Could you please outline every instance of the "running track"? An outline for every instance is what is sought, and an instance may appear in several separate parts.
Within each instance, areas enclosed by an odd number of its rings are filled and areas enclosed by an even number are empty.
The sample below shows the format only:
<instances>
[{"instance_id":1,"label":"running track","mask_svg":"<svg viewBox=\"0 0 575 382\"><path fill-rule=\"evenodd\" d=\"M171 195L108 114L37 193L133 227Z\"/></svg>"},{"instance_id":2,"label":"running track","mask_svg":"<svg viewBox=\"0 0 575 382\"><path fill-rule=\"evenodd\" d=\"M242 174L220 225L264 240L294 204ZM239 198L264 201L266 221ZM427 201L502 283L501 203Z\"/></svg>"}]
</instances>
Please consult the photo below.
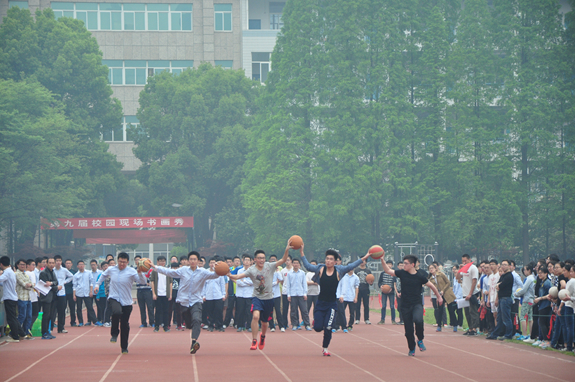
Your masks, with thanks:
<instances>
[{"instance_id":1,"label":"running track","mask_svg":"<svg viewBox=\"0 0 575 382\"><path fill-rule=\"evenodd\" d=\"M436 335L433 327L426 325L426 352L416 352L416 357L408 357L406 343L401 326L356 325L351 333L335 333L330 348L332 357L321 357L321 333L298 331L268 333L266 348L262 351L249 351L251 333L238 333L231 329L224 333L202 331L200 338L201 348L195 356L189 354L189 331L154 332L151 328L139 328L139 316L136 305L132 314L129 355L120 355L120 345L110 343L109 328L98 327L68 328L69 334L57 334L57 339L24 341L16 344L6 343L0 346L0 381L144 382L191 381L296 381L407 381L411 380L440 381L575 381L575 357L518 344L486 341L484 337L467 338L460 333L446 331Z\"/></svg>"}]
</instances>

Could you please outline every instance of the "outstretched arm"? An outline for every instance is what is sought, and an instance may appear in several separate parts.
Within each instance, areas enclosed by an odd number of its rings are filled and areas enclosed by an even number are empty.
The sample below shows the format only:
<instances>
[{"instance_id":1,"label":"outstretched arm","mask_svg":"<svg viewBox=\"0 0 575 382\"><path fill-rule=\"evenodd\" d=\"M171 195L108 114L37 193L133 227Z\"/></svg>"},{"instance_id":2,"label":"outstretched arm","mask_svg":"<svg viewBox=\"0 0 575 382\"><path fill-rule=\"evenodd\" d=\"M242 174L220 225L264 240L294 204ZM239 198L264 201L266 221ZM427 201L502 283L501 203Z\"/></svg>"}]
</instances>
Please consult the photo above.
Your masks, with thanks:
<instances>
[{"instance_id":1,"label":"outstretched arm","mask_svg":"<svg viewBox=\"0 0 575 382\"><path fill-rule=\"evenodd\" d=\"M389 267L386 263L383 256L382 255L381 261L383 269L384 272L392 276L396 276L395 273L395 271L389 268Z\"/></svg>"},{"instance_id":2,"label":"outstretched arm","mask_svg":"<svg viewBox=\"0 0 575 382\"><path fill-rule=\"evenodd\" d=\"M437 298L437 303L440 305L442 305L443 301L443 299L437 288L436 288L434 284L429 281L425 284L425 285L431 289L436 296Z\"/></svg>"},{"instance_id":3,"label":"outstretched arm","mask_svg":"<svg viewBox=\"0 0 575 382\"><path fill-rule=\"evenodd\" d=\"M287 259L289 254L289 250L292 249L294 249L290 244L289 240L288 242L285 249L283 257L278 261L276 263L276 267L283 265ZM302 255L303 257L303 243L301 249L300 247L300 252Z\"/></svg>"},{"instance_id":4,"label":"outstretched arm","mask_svg":"<svg viewBox=\"0 0 575 382\"><path fill-rule=\"evenodd\" d=\"M343 267L340 272L343 275L354 269L359 266L362 262L366 262L367 260L367 258L371 255L368 253L361 258Z\"/></svg>"}]
</instances>

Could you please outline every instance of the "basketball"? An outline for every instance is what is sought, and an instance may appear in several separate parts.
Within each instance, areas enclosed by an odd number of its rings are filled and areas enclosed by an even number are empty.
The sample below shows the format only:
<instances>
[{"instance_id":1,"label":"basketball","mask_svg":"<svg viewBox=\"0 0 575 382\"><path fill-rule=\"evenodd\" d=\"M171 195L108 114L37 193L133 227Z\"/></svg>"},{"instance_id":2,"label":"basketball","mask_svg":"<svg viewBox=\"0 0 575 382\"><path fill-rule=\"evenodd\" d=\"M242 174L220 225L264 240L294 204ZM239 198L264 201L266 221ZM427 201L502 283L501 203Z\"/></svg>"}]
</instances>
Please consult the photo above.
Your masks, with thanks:
<instances>
[{"instance_id":1,"label":"basketball","mask_svg":"<svg viewBox=\"0 0 575 382\"><path fill-rule=\"evenodd\" d=\"M215 264L215 271L219 276L223 276L228 274L229 272L229 267L226 262L220 261Z\"/></svg>"},{"instance_id":2,"label":"basketball","mask_svg":"<svg viewBox=\"0 0 575 382\"><path fill-rule=\"evenodd\" d=\"M567 297L569 296L567 290L563 289L558 292L558 297L561 301L562 300Z\"/></svg>"},{"instance_id":3,"label":"basketball","mask_svg":"<svg viewBox=\"0 0 575 382\"><path fill-rule=\"evenodd\" d=\"M382 293L387 294L389 294L391 291L391 286L387 285L382 285Z\"/></svg>"},{"instance_id":4,"label":"basketball","mask_svg":"<svg viewBox=\"0 0 575 382\"><path fill-rule=\"evenodd\" d=\"M152 263L150 259L144 258L146 259L143 259L139 260L138 265L138 271L145 273L149 271Z\"/></svg>"},{"instance_id":5,"label":"basketball","mask_svg":"<svg viewBox=\"0 0 575 382\"><path fill-rule=\"evenodd\" d=\"M368 274L366 277L366 282L371 285L374 282L375 278L373 274Z\"/></svg>"},{"instance_id":6,"label":"basketball","mask_svg":"<svg viewBox=\"0 0 575 382\"><path fill-rule=\"evenodd\" d=\"M553 298L557 298L558 294L558 288L554 286L550 288L548 294Z\"/></svg>"},{"instance_id":7,"label":"basketball","mask_svg":"<svg viewBox=\"0 0 575 382\"><path fill-rule=\"evenodd\" d=\"M301 237L297 235L293 235L289 240L290 246L291 246L295 249L300 249L303 244L303 241Z\"/></svg>"},{"instance_id":8,"label":"basketball","mask_svg":"<svg viewBox=\"0 0 575 382\"><path fill-rule=\"evenodd\" d=\"M369 253L373 259L378 259L382 258L385 254L385 253L382 247L378 245L373 245L368 251Z\"/></svg>"}]
</instances>

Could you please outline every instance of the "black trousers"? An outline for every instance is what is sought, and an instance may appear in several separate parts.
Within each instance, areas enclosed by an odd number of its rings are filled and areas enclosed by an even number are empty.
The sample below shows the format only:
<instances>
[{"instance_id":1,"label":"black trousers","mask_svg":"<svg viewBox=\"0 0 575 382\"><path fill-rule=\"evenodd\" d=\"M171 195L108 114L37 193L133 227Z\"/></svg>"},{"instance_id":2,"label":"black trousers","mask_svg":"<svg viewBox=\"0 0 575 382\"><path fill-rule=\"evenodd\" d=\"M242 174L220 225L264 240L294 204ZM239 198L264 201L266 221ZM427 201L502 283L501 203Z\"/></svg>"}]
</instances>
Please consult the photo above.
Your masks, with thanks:
<instances>
[{"instance_id":1,"label":"black trousers","mask_svg":"<svg viewBox=\"0 0 575 382\"><path fill-rule=\"evenodd\" d=\"M288 325L287 324L283 322L283 319L281 309L281 296L273 299L274 303L274 309L278 327L280 328L284 328ZM275 323L273 319L269 322L269 325L270 329L274 328L275 330ZM308 296L308 300L309 298L311 296Z\"/></svg>"},{"instance_id":2,"label":"black trousers","mask_svg":"<svg viewBox=\"0 0 575 382\"><path fill-rule=\"evenodd\" d=\"M522 334L519 316L519 306L520 300L518 299L514 299L514 302L511 309L513 329L513 334L517 333Z\"/></svg>"},{"instance_id":3,"label":"black trousers","mask_svg":"<svg viewBox=\"0 0 575 382\"><path fill-rule=\"evenodd\" d=\"M107 304L107 297L101 297L97 299L96 298L97 314L97 321L102 322L106 322L105 319L105 312Z\"/></svg>"},{"instance_id":4,"label":"black trousers","mask_svg":"<svg viewBox=\"0 0 575 382\"><path fill-rule=\"evenodd\" d=\"M236 311L237 327L247 328L251 327L251 320L252 316L251 312L251 308L252 298L247 298L237 297L236 306L237 306Z\"/></svg>"},{"instance_id":5,"label":"black trousers","mask_svg":"<svg viewBox=\"0 0 575 382\"><path fill-rule=\"evenodd\" d=\"M159 327L162 323L164 326L164 330L168 330L170 325L169 318L168 300L167 296L157 296L156 301L155 323L156 325L155 329L159 329Z\"/></svg>"},{"instance_id":6,"label":"black trousers","mask_svg":"<svg viewBox=\"0 0 575 382\"><path fill-rule=\"evenodd\" d=\"M176 303L177 296L178 290L172 290L172 297L168 305L168 310L169 314L168 321L171 325L172 321L176 326L181 326L181 313L179 308L179 304Z\"/></svg>"},{"instance_id":7,"label":"black trousers","mask_svg":"<svg viewBox=\"0 0 575 382\"><path fill-rule=\"evenodd\" d=\"M414 324L415 326L415 334L420 342L424 337L423 306L424 305L418 304L413 306L402 306L402 316L404 324L405 337L406 337L408 345L410 351L415 349L416 344L415 340L414 331Z\"/></svg>"},{"instance_id":8,"label":"black trousers","mask_svg":"<svg viewBox=\"0 0 575 382\"><path fill-rule=\"evenodd\" d=\"M363 301L364 313L364 321L369 321L369 300L370 294L369 289L363 291L360 287L358 294L358 300L356 306L355 316L358 321L360 320L361 316L361 307Z\"/></svg>"},{"instance_id":9,"label":"black trousers","mask_svg":"<svg viewBox=\"0 0 575 382\"><path fill-rule=\"evenodd\" d=\"M84 323L83 319L82 308L83 308L82 304L85 304L87 311L87 323L93 323L97 322L97 318L93 306L93 297L76 297L77 317L80 324Z\"/></svg>"},{"instance_id":10,"label":"black trousers","mask_svg":"<svg viewBox=\"0 0 575 382\"><path fill-rule=\"evenodd\" d=\"M37 302L32 302L32 313L31 326L33 326L39 315L40 305L39 301L35 301Z\"/></svg>"},{"instance_id":11,"label":"black trousers","mask_svg":"<svg viewBox=\"0 0 575 382\"><path fill-rule=\"evenodd\" d=\"M336 325L333 326L336 328L341 329L345 329L346 327L345 311L345 307L343 303L339 301L339 298L337 301L337 308Z\"/></svg>"},{"instance_id":12,"label":"black trousers","mask_svg":"<svg viewBox=\"0 0 575 382\"><path fill-rule=\"evenodd\" d=\"M49 332L50 330L50 325L51 317L55 314L57 306L57 302L54 298L53 301L48 303L46 302L42 302L41 304L43 313L42 322L42 333L43 335Z\"/></svg>"},{"instance_id":13,"label":"black trousers","mask_svg":"<svg viewBox=\"0 0 575 382\"><path fill-rule=\"evenodd\" d=\"M148 326L148 322L146 318L146 308L148 314L149 322L149 326L154 325L154 303L151 288L146 289L137 289L137 299L140 311L141 321L141 325Z\"/></svg>"},{"instance_id":14,"label":"black trousers","mask_svg":"<svg viewBox=\"0 0 575 382\"><path fill-rule=\"evenodd\" d=\"M445 316L445 300L443 300L441 305L440 306L437 302L437 298L433 298L431 299L434 310L434 315L437 326L442 328L443 324L447 324L447 322L444 316Z\"/></svg>"},{"instance_id":15,"label":"black trousers","mask_svg":"<svg viewBox=\"0 0 575 382\"><path fill-rule=\"evenodd\" d=\"M128 348L129 333L130 331L129 321L132 310L132 305L127 306L123 306L117 301L113 299L109 299L110 303L111 315L111 337L118 337L120 334L120 341L121 349L123 350Z\"/></svg>"},{"instance_id":16,"label":"black trousers","mask_svg":"<svg viewBox=\"0 0 575 382\"><path fill-rule=\"evenodd\" d=\"M228 296L228 304L226 309L226 313L224 321L224 324L227 328L230 324L233 317L235 322L237 326L237 320L234 316L234 308L235 306L237 311L237 299L235 295Z\"/></svg>"},{"instance_id":17,"label":"black trousers","mask_svg":"<svg viewBox=\"0 0 575 382\"><path fill-rule=\"evenodd\" d=\"M357 304L352 301L344 301L344 313L343 311L344 319L345 322L345 308L349 308L349 321L347 325L348 328L352 328L355 320L354 317L356 310L356 305Z\"/></svg>"},{"instance_id":18,"label":"black trousers","mask_svg":"<svg viewBox=\"0 0 575 382\"><path fill-rule=\"evenodd\" d=\"M397 309L399 313L399 322L403 322L403 319L401 311L402 303L402 299L401 297L397 297L397 295L395 295L397 303Z\"/></svg>"},{"instance_id":19,"label":"black trousers","mask_svg":"<svg viewBox=\"0 0 575 382\"><path fill-rule=\"evenodd\" d=\"M530 338L535 340L538 339L539 331L539 322L538 317L539 313L539 309L537 304L533 304L533 310L532 314L533 320L533 325L532 325Z\"/></svg>"},{"instance_id":20,"label":"black trousers","mask_svg":"<svg viewBox=\"0 0 575 382\"><path fill-rule=\"evenodd\" d=\"M206 300L203 305L203 309L207 311L208 320L207 323L208 327L212 327L216 329L221 329L223 325L223 310L224 302L221 298L217 300Z\"/></svg>"},{"instance_id":21,"label":"black trousers","mask_svg":"<svg viewBox=\"0 0 575 382\"><path fill-rule=\"evenodd\" d=\"M290 304L288 300L287 295L283 294L282 293L281 299L282 297L282 321L284 325L283 327L286 328L288 324L288 312Z\"/></svg>"},{"instance_id":22,"label":"black trousers","mask_svg":"<svg viewBox=\"0 0 575 382\"><path fill-rule=\"evenodd\" d=\"M73 293L71 293L66 295L66 297L69 313L70 311L70 321L71 325L75 325L76 323L76 303L73 298ZM33 316L33 320L34 322L34 318Z\"/></svg>"},{"instance_id":23,"label":"black trousers","mask_svg":"<svg viewBox=\"0 0 575 382\"><path fill-rule=\"evenodd\" d=\"M57 311L58 331L59 333L63 331L64 330L66 309L67 301L66 296L57 296L56 311ZM55 318L53 318L51 322L55 322Z\"/></svg>"},{"instance_id":24,"label":"black trousers","mask_svg":"<svg viewBox=\"0 0 575 382\"><path fill-rule=\"evenodd\" d=\"M4 300L4 304L6 315L7 324L11 327L10 335L13 339L18 340L20 336L25 336L26 334L24 331L17 318L18 317L17 310L17 301L9 300Z\"/></svg>"}]
</instances>

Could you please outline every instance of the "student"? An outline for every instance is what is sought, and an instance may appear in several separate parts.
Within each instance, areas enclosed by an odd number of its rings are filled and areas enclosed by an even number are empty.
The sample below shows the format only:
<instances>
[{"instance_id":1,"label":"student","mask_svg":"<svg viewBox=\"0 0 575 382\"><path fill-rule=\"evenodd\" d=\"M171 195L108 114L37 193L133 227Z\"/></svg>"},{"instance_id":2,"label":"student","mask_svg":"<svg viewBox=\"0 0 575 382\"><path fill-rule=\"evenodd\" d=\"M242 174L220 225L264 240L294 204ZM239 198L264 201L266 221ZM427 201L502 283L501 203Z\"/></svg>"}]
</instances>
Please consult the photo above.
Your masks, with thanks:
<instances>
[{"instance_id":1,"label":"student","mask_svg":"<svg viewBox=\"0 0 575 382\"><path fill-rule=\"evenodd\" d=\"M72 283L73 279L73 274L64 267L62 267L62 257L59 255L54 256L55 261L55 265L54 272L56 275L58 280L58 284L63 287L58 290L56 300L56 310L58 318L58 333L67 333L67 330L65 330L65 314L67 302L66 295L66 290L65 286ZM52 323L55 323L55 315L52 319Z\"/></svg>"},{"instance_id":2,"label":"student","mask_svg":"<svg viewBox=\"0 0 575 382\"><path fill-rule=\"evenodd\" d=\"M34 287L29 277L26 272L26 263L22 258L16 262L17 269L15 273L17 282L16 285L16 292L18 299L17 304L18 310L18 314L17 318L25 334L25 339L29 339L33 338L29 334L32 324L32 304L30 300L30 291Z\"/></svg>"},{"instance_id":3,"label":"student","mask_svg":"<svg viewBox=\"0 0 575 382\"><path fill-rule=\"evenodd\" d=\"M522 270L525 278L521 289L514 291L514 296L517 297L522 298L521 311L521 315L520 319L523 327L522 330L524 335L518 339L525 341L531 337L526 333L532 333L533 317L533 302L535 295L535 285L536 281L533 273L535 266L535 262L531 262L524 266Z\"/></svg>"},{"instance_id":4,"label":"student","mask_svg":"<svg viewBox=\"0 0 575 382\"><path fill-rule=\"evenodd\" d=\"M370 286L366 280L367 275L372 274L371 270L366 267L366 263L362 262L359 267L354 270L354 272L359 278L360 283L359 286L359 292L358 299L357 303L355 307L356 311L355 320L355 324L359 324L361 316L361 306L363 302L364 319L366 325L370 325L371 323L369 319L369 308ZM394 308L393 303L391 303L392 310Z\"/></svg>"},{"instance_id":5,"label":"student","mask_svg":"<svg viewBox=\"0 0 575 382\"><path fill-rule=\"evenodd\" d=\"M141 283L143 284L136 283L137 296L137 300L140 312L141 323L140 328L144 328L149 326L154 328L154 304L151 287L149 282L149 278L146 278L146 283ZM136 266L141 259L141 256L137 255L133 258ZM147 317L145 316L147 311ZM147 319L149 319L149 325Z\"/></svg>"},{"instance_id":6,"label":"student","mask_svg":"<svg viewBox=\"0 0 575 382\"><path fill-rule=\"evenodd\" d=\"M534 300L534 304L538 304L539 319L538 317L539 329L538 340L531 345L544 348L548 347L548 337L551 314L551 305L548 294L552 284L548 278L549 274L548 268L544 266L541 266L538 271L538 277L541 281L541 286L539 287L538 296Z\"/></svg>"},{"instance_id":7,"label":"student","mask_svg":"<svg viewBox=\"0 0 575 382\"><path fill-rule=\"evenodd\" d=\"M42 307L43 314L42 321L42 339L52 339L57 338L50 333L50 323L51 319L55 314L57 305L57 292L64 287L58 285L58 280L56 275L53 271L55 264L54 258L48 258L45 269L39 274L39 279L46 284L46 286L50 287L50 291L45 295L40 294L40 300Z\"/></svg>"},{"instance_id":8,"label":"student","mask_svg":"<svg viewBox=\"0 0 575 382\"><path fill-rule=\"evenodd\" d=\"M10 259L7 255L0 257L0 269L2 272L0 275L0 283L3 283L3 290L2 301L4 305L6 313L6 320L11 329L10 334L6 341L15 343L19 342L20 338L25 338L26 334L23 329L18 320L17 310L18 306L18 295L16 291L17 279L16 275L10 265Z\"/></svg>"},{"instance_id":9,"label":"student","mask_svg":"<svg viewBox=\"0 0 575 382\"><path fill-rule=\"evenodd\" d=\"M227 293L228 293L226 313L225 312L224 326L222 327L226 328L232 324L232 322L237 325L237 307L236 284L232 279L228 279ZM232 264L230 267L230 271L232 274L236 274L238 269L241 267L241 259L236 255L232 260ZM235 309L236 314L234 314L234 307Z\"/></svg>"},{"instance_id":10,"label":"student","mask_svg":"<svg viewBox=\"0 0 575 382\"><path fill-rule=\"evenodd\" d=\"M222 332L226 330L223 327L223 307L226 296L226 282L225 277L218 277L218 278L206 280L202 291L203 303L204 303L203 308L207 313L208 321L207 319L208 331L213 332L214 329ZM215 272L214 268L217 260L213 257L209 262L209 272Z\"/></svg>"},{"instance_id":11,"label":"student","mask_svg":"<svg viewBox=\"0 0 575 382\"><path fill-rule=\"evenodd\" d=\"M98 322L94 311L92 298L93 296L93 285L91 282L91 277L89 272L85 270L85 264L81 259L77 263L78 272L73 277L73 291L74 301L76 302L78 321L79 322L78 326L84 326L82 305L85 304L87 311L87 322L85 326L89 326L93 323L98 326L102 326L102 323Z\"/></svg>"},{"instance_id":12,"label":"student","mask_svg":"<svg viewBox=\"0 0 575 382\"><path fill-rule=\"evenodd\" d=\"M354 317L355 311L355 305L358 300L360 280L358 276L354 274L354 270L349 270L340 281L336 292L336 296L344 306L344 311L338 311L338 315L340 315L342 322L346 322L345 315L345 309L349 306L349 321L347 325L343 324L343 332L346 333L353 330Z\"/></svg>"},{"instance_id":13,"label":"student","mask_svg":"<svg viewBox=\"0 0 575 382\"><path fill-rule=\"evenodd\" d=\"M278 326L282 332L285 332L285 328L286 324L282 321L281 302L281 293L280 286L283 279L282 273L279 266L277 267L274 273L273 282L273 296L275 316L277 321ZM275 333L275 324L273 318L270 322L270 331ZM269 259L270 262L276 262L278 258L274 255L271 255ZM309 302L309 295L308 300Z\"/></svg>"},{"instance_id":14,"label":"student","mask_svg":"<svg viewBox=\"0 0 575 382\"><path fill-rule=\"evenodd\" d=\"M307 271L306 274L306 279L308 288L307 303L308 314L312 316L311 309L313 303L314 309L317 304L318 297L320 291L319 284L312 280L315 273ZM317 265L317 260L312 260L309 262L313 265ZM369 318L369 315L365 316Z\"/></svg>"},{"instance_id":15,"label":"student","mask_svg":"<svg viewBox=\"0 0 575 382\"><path fill-rule=\"evenodd\" d=\"M111 337L110 342L116 343L118 335L120 335L121 354L128 354L129 333L130 329L129 325L129 321L132 310L133 301L132 296L132 283L145 283L145 276L140 272L128 266L129 260L129 255L124 252L118 254L118 266L109 267L104 271L96 282L93 293L98 294L101 284L108 279L110 280L110 288L108 296L108 300L111 311L112 318L111 327Z\"/></svg>"},{"instance_id":16,"label":"student","mask_svg":"<svg viewBox=\"0 0 575 382\"><path fill-rule=\"evenodd\" d=\"M66 283L65 286L65 290L68 310L70 315L70 326L73 327L77 326L76 323L76 304L74 300L73 289L73 278L72 282ZM73 263L71 259L66 259L64 263L65 268L73 275L78 271L73 269Z\"/></svg>"},{"instance_id":17,"label":"student","mask_svg":"<svg viewBox=\"0 0 575 382\"><path fill-rule=\"evenodd\" d=\"M287 327L288 323L288 312L290 304L288 300L287 290L284 286L287 279L287 274L293 270L292 261L291 255L289 255L287 260L286 260L284 268L281 270L282 274L282 282L281 286L282 296L282 321L284 325L282 332L284 332ZM298 320L299 322L299 317Z\"/></svg>"},{"instance_id":18,"label":"student","mask_svg":"<svg viewBox=\"0 0 575 382\"><path fill-rule=\"evenodd\" d=\"M299 259L293 259L292 262L293 270L287 273L287 279L284 286L287 290L288 300L290 304L292 330L298 330L299 324L298 309L300 311L306 330L311 331L309 316L307 309L307 293L308 291L306 273L300 269L301 265Z\"/></svg>"},{"instance_id":19,"label":"student","mask_svg":"<svg viewBox=\"0 0 575 382\"><path fill-rule=\"evenodd\" d=\"M29 292L32 307L31 316L31 325L33 325L39 315L39 309L38 294L34 288L31 288ZM36 273L34 272L35 268L35 262L32 258L26 261L26 269L27 269L26 273L30 279L33 286L35 286L37 282ZM26 334L31 336L31 329Z\"/></svg>"},{"instance_id":20,"label":"student","mask_svg":"<svg viewBox=\"0 0 575 382\"><path fill-rule=\"evenodd\" d=\"M456 276L459 271L459 265L456 264L452 266L453 280L452 289L457 300L463 299L463 294L460 280L457 280ZM463 323L463 309L457 308L455 312L456 321L450 321L450 325L454 328L454 332L456 332L458 327L462 327ZM493 327L494 329L494 324Z\"/></svg>"},{"instance_id":21,"label":"student","mask_svg":"<svg viewBox=\"0 0 575 382\"><path fill-rule=\"evenodd\" d=\"M513 294L512 290L514 282L509 260L501 260L501 266L502 274L497 285L498 310L497 315L497 324L494 331L485 339L492 340L498 339L501 340L512 339L513 333L512 311L513 301Z\"/></svg>"},{"instance_id":22,"label":"student","mask_svg":"<svg viewBox=\"0 0 575 382\"><path fill-rule=\"evenodd\" d=\"M245 278L236 281L236 295L237 301L236 316L237 332L243 331L250 324L252 319L250 310L253 292L253 283L251 278ZM239 268L236 274L239 275L248 270L252 264L252 257L247 254L243 254L243 267ZM235 281L237 279L231 278L230 279ZM250 327L248 331L252 331Z\"/></svg>"},{"instance_id":23,"label":"student","mask_svg":"<svg viewBox=\"0 0 575 382\"><path fill-rule=\"evenodd\" d=\"M415 266L418 261L417 257L412 255L408 255L403 258L404 270L391 270L382 257L381 261L384 272L401 280L402 286L402 315L404 323L405 336L407 340L409 351L408 356L415 356L415 351L414 324L416 334L418 339L417 344L421 352L425 351L426 347L423 343L424 335L423 312L423 305L421 299L421 290L423 286L429 287L437 297L437 304L442 305L444 300L435 286L421 273L416 270Z\"/></svg>"},{"instance_id":24,"label":"student","mask_svg":"<svg viewBox=\"0 0 575 382\"><path fill-rule=\"evenodd\" d=\"M451 322L456 322L455 311L457 307L454 294L448 278L444 273L438 271L438 267L434 264L428 266L429 273L428 280L437 288L444 300L444 304L437 303L437 307L434 311L437 327L436 331L441 333L443 325L447 323L443 321L443 313L446 304L448 307ZM455 325L453 332L457 332L457 325Z\"/></svg>"},{"instance_id":25,"label":"student","mask_svg":"<svg viewBox=\"0 0 575 382\"><path fill-rule=\"evenodd\" d=\"M105 324L102 326L108 327L107 322L105 318L105 313L107 305L107 292L105 286L104 288L100 288L97 294L95 294L95 297L97 309L97 317L98 321ZM100 266L102 272L106 271L109 266L107 262L103 261ZM97 276L96 282L101 277L102 273Z\"/></svg>"},{"instance_id":26,"label":"student","mask_svg":"<svg viewBox=\"0 0 575 382\"><path fill-rule=\"evenodd\" d=\"M159 332L160 325L164 327L164 332L169 332L170 328L168 304L171 299L171 293L173 284L172 277L153 271L150 276L150 281L153 299L155 302L155 323L154 332ZM163 256L158 256L157 261L159 266L163 267L166 263L166 258Z\"/></svg>"},{"instance_id":27,"label":"student","mask_svg":"<svg viewBox=\"0 0 575 382\"><path fill-rule=\"evenodd\" d=\"M176 330L180 331L183 330L182 325L181 307L179 303L177 303L179 291L180 278L172 277L172 297L169 303L169 313L168 320L171 324L173 322L176 326ZM173 269L177 269L181 266L181 262L177 261L172 261L170 267Z\"/></svg>"},{"instance_id":28,"label":"student","mask_svg":"<svg viewBox=\"0 0 575 382\"><path fill-rule=\"evenodd\" d=\"M256 250L255 255L255 264L241 274L235 275L228 275L231 279L237 281L243 278L250 278L253 283L253 287L252 310L253 316L251 324L252 334L252 343L250 350L263 349L265 345L265 339L269 321L273 318L273 310L274 306L273 299L273 276L277 267L285 263L290 249L293 249L288 241L283 257L278 261L273 263L267 262L264 250ZM261 334L259 340L259 346L257 338L260 318L261 320Z\"/></svg>"},{"instance_id":29,"label":"student","mask_svg":"<svg viewBox=\"0 0 575 382\"><path fill-rule=\"evenodd\" d=\"M389 299L389 304L391 315L391 323L396 325L395 316L395 305L394 301L395 293L394 287L396 284L397 280L395 277L391 276L382 271L378 279L378 285L380 289L381 293L381 305L382 303L381 311L381 319L378 325L382 325L385 324L385 320L387 307L387 302ZM386 263L390 269L393 267L393 262L389 259ZM384 293L384 286L388 286L392 289L388 292Z\"/></svg>"}]
</instances>

